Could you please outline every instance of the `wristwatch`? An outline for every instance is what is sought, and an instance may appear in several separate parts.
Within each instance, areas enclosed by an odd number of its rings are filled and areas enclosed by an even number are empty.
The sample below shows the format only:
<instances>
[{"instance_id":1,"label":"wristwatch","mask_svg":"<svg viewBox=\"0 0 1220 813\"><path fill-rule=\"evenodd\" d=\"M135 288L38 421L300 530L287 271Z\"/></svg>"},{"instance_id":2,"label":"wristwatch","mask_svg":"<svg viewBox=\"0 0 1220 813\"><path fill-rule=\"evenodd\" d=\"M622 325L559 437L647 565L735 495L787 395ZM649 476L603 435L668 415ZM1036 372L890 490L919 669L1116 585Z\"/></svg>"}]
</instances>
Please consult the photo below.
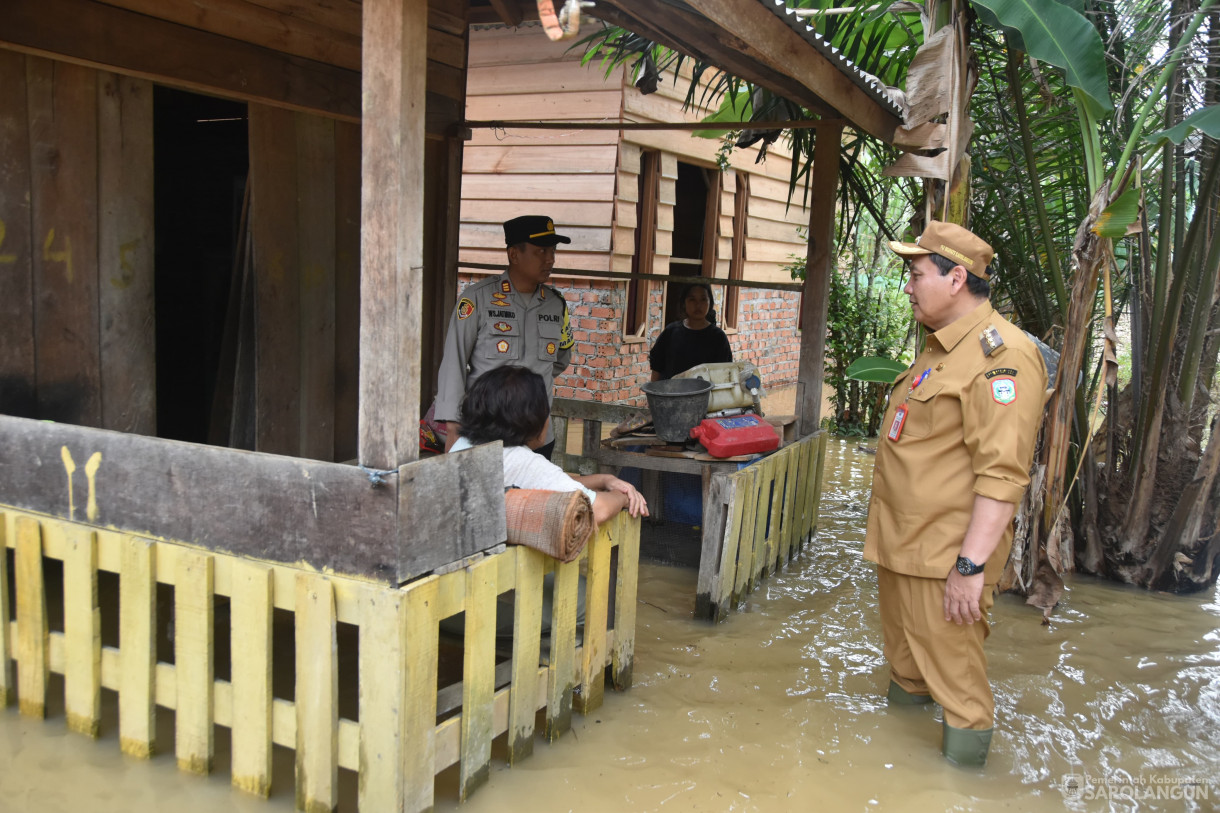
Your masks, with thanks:
<instances>
[{"instance_id":1,"label":"wristwatch","mask_svg":"<svg viewBox=\"0 0 1220 813\"><path fill-rule=\"evenodd\" d=\"M962 576L972 576L984 572L984 565L975 563L970 559L963 556L959 556L956 561L956 569Z\"/></svg>"}]
</instances>

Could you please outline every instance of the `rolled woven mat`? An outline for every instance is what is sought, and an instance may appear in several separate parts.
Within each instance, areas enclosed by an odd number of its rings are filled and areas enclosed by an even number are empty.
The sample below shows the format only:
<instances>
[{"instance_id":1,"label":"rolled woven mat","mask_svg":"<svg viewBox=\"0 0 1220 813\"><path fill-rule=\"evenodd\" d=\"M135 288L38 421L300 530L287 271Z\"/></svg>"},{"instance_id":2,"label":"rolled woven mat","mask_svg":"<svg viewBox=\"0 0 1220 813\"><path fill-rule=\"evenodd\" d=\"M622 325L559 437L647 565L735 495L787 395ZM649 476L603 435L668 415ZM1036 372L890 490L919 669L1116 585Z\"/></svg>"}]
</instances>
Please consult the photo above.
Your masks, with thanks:
<instances>
[{"instance_id":1,"label":"rolled woven mat","mask_svg":"<svg viewBox=\"0 0 1220 813\"><path fill-rule=\"evenodd\" d=\"M505 493L507 534L507 543L531 547L564 562L570 562L579 556L595 527L591 504L583 493L578 491L564 492L524 489L510 489Z\"/></svg>"}]
</instances>

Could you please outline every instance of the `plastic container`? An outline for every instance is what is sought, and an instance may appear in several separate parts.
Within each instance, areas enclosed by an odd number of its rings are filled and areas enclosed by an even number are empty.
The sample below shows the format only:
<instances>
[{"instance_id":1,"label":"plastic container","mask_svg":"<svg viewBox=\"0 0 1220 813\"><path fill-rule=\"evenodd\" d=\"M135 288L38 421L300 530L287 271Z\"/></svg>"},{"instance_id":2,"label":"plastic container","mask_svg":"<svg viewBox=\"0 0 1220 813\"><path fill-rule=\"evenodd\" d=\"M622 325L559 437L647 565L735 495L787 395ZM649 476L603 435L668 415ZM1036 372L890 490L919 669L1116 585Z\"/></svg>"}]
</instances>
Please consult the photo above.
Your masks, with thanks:
<instances>
[{"instance_id":1,"label":"plastic container","mask_svg":"<svg viewBox=\"0 0 1220 813\"><path fill-rule=\"evenodd\" d=\"M644 383L642 388L646 396L657 437L672 443L681 443L689 439L691 430L707 415L709 397L712 387L711 383L700 379L669 379Z\"/></svg>"},{"instance_id":2,"label":"plastic container","mask_svg":"<svg viewBox=\"0 0 1220 813\"><path fill-rule=\"evenodd\" d=\"M742 408L757 407L758 398L764 395L755 365L745 361L700 364L674 377L677 378L699 378L709 381L713 385L709 400L708 412L714 413L733 408Z\"/></svg>"},{"instance_id":3,"label":"plastic container","mask_svg":"<svg viewBox=\"0 0 1220 813\"><path fill-rule=\"evenodd\" d=\"M705 419L692 429L690 435L701 442L712 456L724 458L739 455L760 453L773 450L779 447L780 438L773 427L756 415L749 414L732 417Z\"/></svg>"}]
</instances>

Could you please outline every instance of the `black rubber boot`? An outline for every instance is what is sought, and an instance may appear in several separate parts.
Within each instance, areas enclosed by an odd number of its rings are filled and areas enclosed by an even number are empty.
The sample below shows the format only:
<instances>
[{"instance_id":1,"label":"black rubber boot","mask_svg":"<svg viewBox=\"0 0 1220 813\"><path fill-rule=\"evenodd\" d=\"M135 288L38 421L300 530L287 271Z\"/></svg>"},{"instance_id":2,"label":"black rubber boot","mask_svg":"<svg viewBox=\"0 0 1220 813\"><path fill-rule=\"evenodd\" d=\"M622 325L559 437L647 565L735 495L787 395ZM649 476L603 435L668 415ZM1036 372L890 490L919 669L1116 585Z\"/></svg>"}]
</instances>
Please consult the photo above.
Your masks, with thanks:
<instances>
[{"instance_id":1,"label":"black rubber boot","mask_svg":"<svg viewBox=\"0 0 1220 813\"><path fill-rule=\"evenodd\" d=\"M933 702L931 695L919 694L915 694L908 692L895 682L891 680L886 697L890 705L923 705Z\"/></svg>"},{"instance_id":2,"label":"black rubber boot","mask_svg":"<svg viewBox=\"0 0 1220 813\"><path fill-rule=\"evenodd\" d=\"M993 729L962 729L953 727L945 722L943 729L942 753L953 764L964 767L980 767L986 764Z\"/></svg>"}]
</instances>

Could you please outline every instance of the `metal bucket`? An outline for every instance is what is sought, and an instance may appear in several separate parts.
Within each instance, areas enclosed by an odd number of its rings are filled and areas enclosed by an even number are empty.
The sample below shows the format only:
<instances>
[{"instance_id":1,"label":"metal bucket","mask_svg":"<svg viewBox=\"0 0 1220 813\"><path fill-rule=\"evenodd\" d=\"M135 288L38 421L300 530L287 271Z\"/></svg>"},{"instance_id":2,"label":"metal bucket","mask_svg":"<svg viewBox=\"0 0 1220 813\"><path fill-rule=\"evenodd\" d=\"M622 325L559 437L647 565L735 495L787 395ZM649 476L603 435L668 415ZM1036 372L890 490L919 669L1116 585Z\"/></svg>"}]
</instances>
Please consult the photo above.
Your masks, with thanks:
<instances>
[{"instance_id":1,"label":"metal bucket","mask_svg":"<svg viewBox=\"0 0 1220 813\"><path fill-rule=\"evenodd\" d=\"M712 384L701 379L676 379L672 379L643 383L642 388L646 396L657 436L666 441L676 443L684 442L690 438L690 431L706 417Z\"/></svg>"}]
</instances>

